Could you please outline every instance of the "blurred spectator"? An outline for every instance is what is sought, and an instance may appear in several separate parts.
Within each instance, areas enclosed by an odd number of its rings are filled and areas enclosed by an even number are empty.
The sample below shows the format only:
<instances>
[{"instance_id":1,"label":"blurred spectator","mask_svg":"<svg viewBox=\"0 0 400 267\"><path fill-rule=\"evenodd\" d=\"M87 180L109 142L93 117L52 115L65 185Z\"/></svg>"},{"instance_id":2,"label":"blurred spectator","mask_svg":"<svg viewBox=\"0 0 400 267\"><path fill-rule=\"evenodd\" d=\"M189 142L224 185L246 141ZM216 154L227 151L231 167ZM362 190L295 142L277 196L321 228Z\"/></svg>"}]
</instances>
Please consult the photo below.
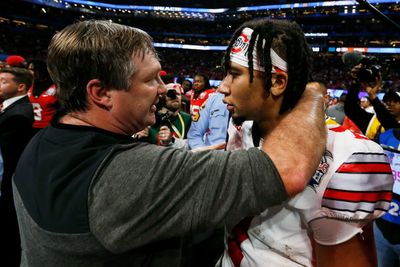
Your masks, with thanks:
<instances>
[{"instance_id":1,"label":"blurred spectator","mask_svg":"<svg viewBox=\"0 0 400 267\"><path fill-rule=\"evenodd\" d=\"M182 83L182 87L184 91L185 96L190 90L192 90L192 85L193 85L191 81L187 79L185 79Z\"/></svg>"},{"instance_id":2,"label":"blurred spectator","mask_svg":"<svg viewBox=\"0 0 400 267\"><path fill-rule=\"evenodd\" d=\"M199 113L200 109L204 107L204 105L208 98L210 94L215 92L215 89L211 88L208 76L204 74L195 74L194 80L193 89L191 93L190 102L190 114L192 117L192 119L195 123L199 118Z\"/></svg>"},{"instance_id":3,"label":"blurred spectator","mask_svg":"<svg viewBox=\"0 0 400 267\"><path fill-rule=\"evenodd\" d=\"M149 133L139 133L138 135L139 139L163 146L173 146L179 148L186 148L187 146L186 142L187 136L191 123L191 119L190 115L180 110L181 108L181 95L183 94L183 90L180 84L176 83L170 83L166 85L167 89L166 95L161 98L158 107L156 115L156 123L148 129L144 129ZM144 136L145 138L139 138Z\"/></svg>"},{"instance_id":4,"label":"blurred spectator","mask_svg":"<svg viewBox=\"0 0 400 267\"><path fill-rule=\"evenodd\" d=\"M174 82L174 77L173 73L168 73L164 70L161 70L159 73L159 74L161 78L165 84L172 83Z\"/></svg>"},{"instance_id":5,"label":"blurred spectator","mask_svg":"<svg viewBox=\"0 0 400 267\"><path fill-rule=\"evenodd\" d=\"M181 82L181 83L184 93L182 96L182 103L183 111L190 114L190 99L192 91L192 85L193 85L191 81L187 79L186 79Z\"/></svg>"},{"instance_id":6,"label":"blurred spectator","mask_svg":"<svg viewBox=\"0 0 400 267\"><path fill-rule=\"evenodd\" d=\"M375 221L374 228L375 239L378 259L378 266L383 267L400 266L400 218L399 214L400 198L400 128L394 128L386 131L379 136L379 142L384 149L389 159L391 165L394 181L392 200L391 202L390 209L384 216Z\"/></svg>"},{"instance_id":7,"label":"blurred spectator","mask_svg":"<svg viewBox=\"0 0 400 267\"><path fill-rule=\"evenodd\" d=\"M204 108L200 110L198 120L193 122L190 128L188 135L188 142L190 149L194 149L204 147L221 144L220 149L224 149L227 136L227 130L229 118L229 112L227 109L226 105L223 101L224 95L219 93L214 93L209 96Z\"/></svg>"},{"instance_id":8,"label":"blurred spectator","mask_svg":"<svg viewBox=\"0 0 400 267\"><path fill-rule=\"evenodd\" d=\"M330 99L329 106L333 106L337 104L339 102L339 98L337 97L332 97L334 98Z\"/></svg>"},{"instance_id":9,"label":"blurred spectator","mask_svg":"<svg viewBox=\"0 0 400 267\"><path fill-rule=\"evenodd\" d=\"M346 93L342 93L340 97L339 96L339 101L335 104L331 106L326 110L326 114L336 121L338 123L342 125L345 117L344 104L344 103L346 99Z\"/></svg>"},{"instance_id":10,"label":"blurred spectator","mask_svg":"<svg viewBox=\"0 0 400 267\"><path fill-rule=\"evenodd\" d=\"M398 91L388 91L384 96L382 100L386 105L389 112L394 118L397 122L400 122L400 92ZM395 124L390 128L394 128L398 126Z\"/></svg>"},{"instance_id":11,"label":"blurred spectator","mask_svg":"<svg viewBox=\"0 0 400 267\"><path fill-rule=\"evenodd\" d=\"M382 77L378 77L375 83L371 84L362 84L357 80L356 76L359 66L355 66L352 71L352 76L354 80L348 92L344 107L346 115L356 124L363 134L373 140L377 140L380 133L388 129L399 127L400 113L400 98L397 92L390 91L385 94L383 100L387 107L378 99L377 94L378 90L381 88L382 82ZM358 95L361 88L364 88L367 92L370 99L371 103L374 108L375 114L370 113L361 108L358 102Z\"/></svg>"},{"instance_id":12,"label":"blurred spectator","mask_svg":"<svg viewBox=\"0 0 400 267\"><path fill-rule=\"evenodd\" d=\"M11 55L6 58L6 64L10 67L17 67L26 68L26 63L25 58L21 57L23 56L15 55Z\"/></svg>"},{"instance_id":13,"label":"blurred spectator","mask_svg":"<svg viewBox=\"0 0 400 267\"><path fill-rule=\"evenodd\" d=\"M0 146L3 159L4 169L1 188L0 205L1 222L0 233L0 258L2 266L13 267L19 266L21 254L20 240L17 219L13 200L12 179L19 157L32 136L33 110L28 98L27 92L32 83L33 78L31 72L26 69L20 68L3 68L0 72L0 97L4 99L0 116Z\"/></svg>"},{"instance_id":14,"label":"blurred spectator","mask_svg":"<svg viewBox=\"0 0 400 267\"><path fill-rule=\"evenodd\" d=\"M370 113L375 113L373 106L371 104L369 97L362 97L360 100L360 106L366 111Z\"/></svg>"},{"instance_id":15,"label":"blurred spectator","mask_svg":"<svg viewBox=\"0 0 400 267\"><path fill-rule=\"evenodd\" d=\"M4 61L0 60L0 70L5 67L6 67L7 63Z\"/></svg>"},{"instance_id":16,"label":"blurred spectator","mask_svg":"<svg viewBox=\"0 0 400 267\"><path fill-rule=\"evenodd\" d=\"M53 83L47 70L47 66L45 61L39 59L35 59L28 62L28 69L32 71L34 76L33 86L29 89L28 93L29 99L32 104L34 113L34 118L35 120L33 126L35 133L39 130L47 126L50 122L57 107L56 89Z\"/></svg>"},{"instance_id":17,"label":"blurred spectator","mask_svg":"<svg viewBox=\"0 0 400 267\"><path fill-rule=\"evenodd\" d=\"M350 130L353 132L361 134L361 132L355 124L346 116L344 116L343 122L341 125L345 128ZM327 89L326 85L322 82L318 82L319 85L321 89L324 93L325 106L326 110L329 108L329 104L331 100L329 95Z\"/></svg>"}]
</instances>

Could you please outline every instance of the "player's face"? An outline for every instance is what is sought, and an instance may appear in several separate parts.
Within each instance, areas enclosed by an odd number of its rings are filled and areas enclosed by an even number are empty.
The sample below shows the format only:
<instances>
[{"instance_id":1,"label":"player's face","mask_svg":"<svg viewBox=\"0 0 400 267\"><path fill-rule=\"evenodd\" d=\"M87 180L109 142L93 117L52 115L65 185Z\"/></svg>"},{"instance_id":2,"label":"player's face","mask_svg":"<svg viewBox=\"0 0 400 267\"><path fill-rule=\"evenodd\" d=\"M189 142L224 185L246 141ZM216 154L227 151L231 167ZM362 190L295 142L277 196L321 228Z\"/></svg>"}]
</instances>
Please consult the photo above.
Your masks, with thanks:
<instances>
[{"instance_id":1,"label":"player's face","mask_svg":"<svg viewBox=\"0 0 400 267\"><path fill-rule=\"evenodd\" d=\"M146 54L142 60L140 53L132 58L137 70L131 78L131 87L126 91L116 90L111 92L113 95L113 102L112 113L115 118L120 124L123 131L130 134L136 133L149 125L153 125L155 122L155 117L156 105L159 100L159 95L166 93L166 87L159 75L161 68L160 63L153 54Z\"/></svg>"},{"instance_id":2,"label":"player's face","mask_svg":"<svg viewBox=\"0 0 400 267\"><path fill-rule=\"evenodd\" d=\"M253 82L250 83L249 69L233 62L231 62L226 76L221 83L218 89L219 92L225 95L224 100L230 113L234 119L238 119L253 120L257 122L263 121L267 118L273 116L275 109L272 109L273 103L267 95L264 89L264 84L262 75L263 73L258 71L254 71Z\"/></svg>"}]
</instances>

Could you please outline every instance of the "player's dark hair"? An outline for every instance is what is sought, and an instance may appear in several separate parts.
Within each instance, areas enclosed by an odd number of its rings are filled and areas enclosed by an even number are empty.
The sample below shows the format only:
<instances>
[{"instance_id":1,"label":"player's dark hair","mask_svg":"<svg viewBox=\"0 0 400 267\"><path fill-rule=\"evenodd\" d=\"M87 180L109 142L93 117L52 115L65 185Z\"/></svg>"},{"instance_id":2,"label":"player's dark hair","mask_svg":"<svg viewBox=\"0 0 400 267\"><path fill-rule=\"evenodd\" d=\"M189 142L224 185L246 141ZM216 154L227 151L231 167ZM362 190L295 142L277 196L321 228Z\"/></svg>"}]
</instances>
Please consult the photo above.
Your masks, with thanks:
<instances>
[{"instance_id":1,"label":"player's dark hair","mask_svg":"<svg viewBox=\"0 0 400 267\"><path fill-rule=\"evenodd\" d=\"M271 86L271 71L272 67L270 53L271 48L284 60L288 63L288 82L287 87L284 93L284 100L282 104L280 112L282 113L294 106L300 98L311 75L311 51L303 33L300 27L297 23L284 20L260 19L247 22L243 24L235 31L227 49L223 60L223 64L225 71L229 70L230 52L236 40L246 27L251 28L253 31L249 45L248 51L253 51L255 46L259 56L260 64L266 70L263 74L265 92L269 95ZM253 72L254 68L253 53L249 52L247 54L249 63L250 83L253 81Z\"/></svg>"}]
</instances>

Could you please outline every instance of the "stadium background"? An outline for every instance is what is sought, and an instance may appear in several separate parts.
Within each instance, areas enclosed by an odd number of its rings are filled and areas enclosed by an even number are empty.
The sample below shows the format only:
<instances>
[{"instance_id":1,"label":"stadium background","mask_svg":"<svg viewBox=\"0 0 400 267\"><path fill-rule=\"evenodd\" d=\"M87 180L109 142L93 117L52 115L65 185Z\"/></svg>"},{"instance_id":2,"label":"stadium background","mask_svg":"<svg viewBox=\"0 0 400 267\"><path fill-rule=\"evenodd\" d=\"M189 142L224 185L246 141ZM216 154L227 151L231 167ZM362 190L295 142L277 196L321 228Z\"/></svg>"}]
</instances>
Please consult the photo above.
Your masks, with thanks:
<instances>
[{"instance_id":1,"label":"stadium background","mask_svg":"<svg viewBox=\"0 0 400 267\"><path fill-rule=\"evenodd\" d=\"M216 1L208 0L97 0L93 1L71 0L7 0L0 2L0 60L11 54L17 54L27 58L45 58L48 44L53 34L67 25L79 20L94 19L104 19L140 28L148 32L152 37L162 60L163 69L176 77L191 77L198 72L206 73L217 84L222 77L221 60L225 48L235 28L248 19L263 17L294 20L300 24L314 52L314 78L325 82L330 90L331 95L338 96L347 88L350 81L347 74L350 68L341 61L343 53L350 51L357 50L370 57L374 56L382 67L384 85L381 92L400 89L400 38L399 29L386 21L384 17L375 15L365 6L359 3L364 1L329 1L319 2L240 0L242 1L220 0ZM400 5L398 1L374 0L369 2L387 17L396 22L400 22Z\"/></svg>"}]
</instances>

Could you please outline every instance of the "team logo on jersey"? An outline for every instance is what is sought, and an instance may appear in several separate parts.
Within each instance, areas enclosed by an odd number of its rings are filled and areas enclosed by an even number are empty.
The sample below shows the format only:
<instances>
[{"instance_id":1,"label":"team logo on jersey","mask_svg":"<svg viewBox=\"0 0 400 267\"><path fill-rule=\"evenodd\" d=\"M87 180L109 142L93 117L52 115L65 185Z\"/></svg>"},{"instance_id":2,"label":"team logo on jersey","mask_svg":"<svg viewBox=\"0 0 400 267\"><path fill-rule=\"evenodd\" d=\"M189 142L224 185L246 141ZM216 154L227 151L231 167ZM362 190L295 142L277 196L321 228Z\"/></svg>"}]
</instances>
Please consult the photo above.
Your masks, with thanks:
<instances>
[{"instance_id":1,"label":"team logo on jersey","mask_svg":"<svg viewBox=\"0 0 400 267\"><path fill-rule=\"evenodd\" d=\"M200 112L197 112L192 115L192 119L195 123L196 122L199 120L200 116Z\"/></svg>"},{"instance_id":2,"label":"team logo on jersey","mask_svg":"<svg viewBox=\"0 0 400 267\"><path fill-rule=\"evenodd\" d=\"M51 96L55 95L56 91L54 87L50 87L46 92L47 95Z\"/></svg>"},{"instance_id":3,"label":"team logo on jersey","mask_svg":"<svg viewBox=\"0 0 400 267\"><path fill-rule=\"evenodd\" d=\"M331 152L327 150L325 150L325 154L324 155L321 159L320 163L317 170L312 178L309 183L309 186L315 191L320 184L322 180L322 179L327 172L329 168L330 164L328 163L333 160L333 156Z\"/></svg>"},{"instance_id":4,"label":"team logo on jersey","mask_svg":"<svg viewBox=\"0 0 400 267\"><path fill-rule=\"evenodd\" d=\"M204 99L206 96L206 92L202 92L199 96L199 99Z\"/></svg>"}]
</instances>

